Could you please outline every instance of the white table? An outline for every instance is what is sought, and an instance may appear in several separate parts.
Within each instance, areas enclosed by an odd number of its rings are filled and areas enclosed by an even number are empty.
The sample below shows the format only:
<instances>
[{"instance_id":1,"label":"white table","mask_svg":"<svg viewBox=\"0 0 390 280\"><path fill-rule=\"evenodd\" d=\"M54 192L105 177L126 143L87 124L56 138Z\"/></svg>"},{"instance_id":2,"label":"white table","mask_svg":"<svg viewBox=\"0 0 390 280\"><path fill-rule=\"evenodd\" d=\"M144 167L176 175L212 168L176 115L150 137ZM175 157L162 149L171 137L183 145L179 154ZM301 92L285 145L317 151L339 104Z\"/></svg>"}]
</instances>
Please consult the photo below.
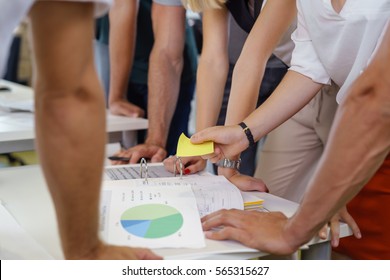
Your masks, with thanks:
<instances>
[{"instance_id":1,"label":"white table","mask_svg":"<svg viewBox=\"0 0 390 280\"><path fill-rule=\"evenodd\" d=\"M34 145L35 134L34 129L34 114L31 112L12 112L0 107L0 153L4 153L29 150L34 150ZM148 120L141 118L132 118L121 116L116 116L112 115L107 112L107 122L106 129L110 137L109 142L119 142L121 137L121 132L127 132L126 138L135 139L137 130L147 129L148 125ZM17 98L20 104L27 108L31 106L33 98L33 91L31 88L6 81L0 79L0 86L6 86L10 88L12 92L0 92L0 106L2 100L4 105L10 98L4 97L11 94L18 94Z\"/></svg>"},{"instance_id":2,"label":"white table","mask_svg":"<svg viewBox=\"0 0 390 280\"><path fill-rule=\"evenodd\" d=\"M63 255L61 250L59 237L56 225L56 220L54 207L52 202L39 166L25 166L0 169L0 199L4 204L6 208L27 233L33 237L48 253L56 259L62 259ZM154 251L168 259L246 259L254 257L263 256L267 254L251 249L245 247L237 242L229 241L218 241L206 240L206 247L201 249L161 249ZM266 193L257 193L257 195L265 200L264 207L271 211L281 211L290 217L297 209L297 204ZM329 240L324 241L314 237L302 252L303 258L312 259L325 259L329 258L331 249ZM343 237L351 235L351 231L346 224L342 224L340 228L340 236Z\"/></svg>"}]
</instances>

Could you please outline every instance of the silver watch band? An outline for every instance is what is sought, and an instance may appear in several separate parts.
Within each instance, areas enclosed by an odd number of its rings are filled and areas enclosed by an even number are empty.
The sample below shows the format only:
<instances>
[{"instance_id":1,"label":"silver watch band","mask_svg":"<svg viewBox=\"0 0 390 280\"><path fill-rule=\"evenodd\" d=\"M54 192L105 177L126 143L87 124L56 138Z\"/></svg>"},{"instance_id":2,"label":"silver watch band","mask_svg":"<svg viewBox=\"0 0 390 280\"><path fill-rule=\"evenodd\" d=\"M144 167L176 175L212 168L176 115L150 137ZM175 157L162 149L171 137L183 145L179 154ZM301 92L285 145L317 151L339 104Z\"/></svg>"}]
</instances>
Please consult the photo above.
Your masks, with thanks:
<instances>
[{"instance_id":1,"label":"silver watch band","mask_svg":"<svg viewBox=\"0 0 390 280\"><path fill-rule=\"evenodd\" d=\"M231 160L226 158L221 160L214 164L220 167L227 168L229 168L239 170L241 162L241 159L235 160Z\"/></svg>"}]
</instances>

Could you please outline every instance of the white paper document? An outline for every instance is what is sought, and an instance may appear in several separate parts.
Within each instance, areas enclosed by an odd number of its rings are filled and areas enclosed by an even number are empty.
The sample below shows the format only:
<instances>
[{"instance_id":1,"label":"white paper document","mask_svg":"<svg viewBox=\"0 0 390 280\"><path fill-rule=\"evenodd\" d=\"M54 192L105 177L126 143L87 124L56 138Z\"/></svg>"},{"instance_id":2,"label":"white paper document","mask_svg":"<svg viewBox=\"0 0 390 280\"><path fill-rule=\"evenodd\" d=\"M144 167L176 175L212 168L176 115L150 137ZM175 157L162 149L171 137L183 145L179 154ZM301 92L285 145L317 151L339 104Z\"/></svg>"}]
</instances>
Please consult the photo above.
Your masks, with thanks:
<instances>
[{"instance_id":1,"label":"white paper document","mask_svg":"<svg viewBox=\"0 0 390 280\"><path fill-rule=\"evenodd\" d=\"M130 165L123 165L117 166L119 165L109 166L105 167L104 172L104 180L116 180L133 179L137 179L141 178L141 168L140 164L134 164ZM166 170L164 166L160 163L157 164L149 163L147 165L148 177L151 178L174 177L174 174Z\"/></svg>"},{"instance_id":2,"label":"white paper document","mask_svg":"<svg viewBox=\"0 0 390 280\"><path fill-rule=\"evenodd\" d=\"M243 209L243 201L239 190L231 184L222 176L205 176L187 177L181 179L177 177L171 178L149 178L147 184L144 179L104 181L101 202L101 213L100 230L103 239L112 244L153 248L201 248L205 246L204 235L201 226L200 217L222 208L230 209L232 208Z\"/></svg>"}]
</instances>

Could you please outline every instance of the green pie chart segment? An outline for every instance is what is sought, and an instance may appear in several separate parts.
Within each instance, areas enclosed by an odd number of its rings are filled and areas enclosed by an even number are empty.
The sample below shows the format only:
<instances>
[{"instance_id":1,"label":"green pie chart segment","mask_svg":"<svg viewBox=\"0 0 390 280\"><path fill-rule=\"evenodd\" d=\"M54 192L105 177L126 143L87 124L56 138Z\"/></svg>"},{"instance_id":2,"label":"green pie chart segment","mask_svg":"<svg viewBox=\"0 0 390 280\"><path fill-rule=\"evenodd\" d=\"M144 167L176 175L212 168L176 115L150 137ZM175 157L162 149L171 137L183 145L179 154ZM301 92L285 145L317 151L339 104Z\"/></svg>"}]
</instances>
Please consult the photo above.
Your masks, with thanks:
<instances>
[{"instance_id":1,"label":"green pie chart segment","mask_svg":"<svg viewBox=\"0 0 390 280\"><path fill-rule=\"evenodd\" d=\"M146 204L133 207L125 211L121 216L121 226L129 233L139 237L152 239L165 237L173 234L180 230L183 224L183 216L176 208L162 204Z\"/></svg>"}]
</instances>

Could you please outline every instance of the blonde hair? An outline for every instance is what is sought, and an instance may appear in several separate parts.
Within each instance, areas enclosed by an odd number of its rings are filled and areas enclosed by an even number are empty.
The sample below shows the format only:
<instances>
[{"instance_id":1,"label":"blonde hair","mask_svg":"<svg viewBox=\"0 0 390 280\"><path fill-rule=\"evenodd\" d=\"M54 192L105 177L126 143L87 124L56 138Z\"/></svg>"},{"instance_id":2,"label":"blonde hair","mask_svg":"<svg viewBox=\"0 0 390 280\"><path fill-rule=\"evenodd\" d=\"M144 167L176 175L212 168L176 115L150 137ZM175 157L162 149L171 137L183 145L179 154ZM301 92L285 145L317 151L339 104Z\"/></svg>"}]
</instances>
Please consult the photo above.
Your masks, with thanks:
<instances>
[{"instance_id":1,"label":"blonde hair","mask_svg":"<svg viewBox=\"0 0 390 280\"><path fill-rule=\"evenodd\" d=\"M207 9L218 9L222 8L227 1L228 0L181 0L183 4L183 6L187 9L189 9L195 12L201 12Z\"/></svg>"}]
</instances>

